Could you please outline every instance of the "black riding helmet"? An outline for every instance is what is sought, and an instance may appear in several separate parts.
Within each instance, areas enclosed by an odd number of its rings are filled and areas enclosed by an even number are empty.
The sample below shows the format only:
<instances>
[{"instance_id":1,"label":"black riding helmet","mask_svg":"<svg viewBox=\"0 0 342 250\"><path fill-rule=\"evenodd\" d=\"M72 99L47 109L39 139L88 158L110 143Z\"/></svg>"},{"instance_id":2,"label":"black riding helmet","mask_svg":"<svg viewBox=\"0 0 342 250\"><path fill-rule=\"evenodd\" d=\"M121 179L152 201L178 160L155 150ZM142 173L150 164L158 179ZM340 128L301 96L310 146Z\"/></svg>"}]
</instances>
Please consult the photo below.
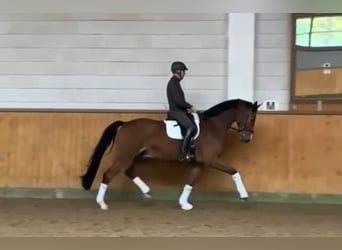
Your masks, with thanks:
<instances>
[{"instance_id":1,"label":"black riding helmet","mask_svg":"<svg viewBox=\"0 0 342 250\"><path fill-rule=\"evenodd\" d=\"M171 66L171 72L174 73L178 70L182 70L184 71L188 70L188 69L184 63L180 61L175 61L177 62L173 62Z\"/></svg>"}]
</instances>

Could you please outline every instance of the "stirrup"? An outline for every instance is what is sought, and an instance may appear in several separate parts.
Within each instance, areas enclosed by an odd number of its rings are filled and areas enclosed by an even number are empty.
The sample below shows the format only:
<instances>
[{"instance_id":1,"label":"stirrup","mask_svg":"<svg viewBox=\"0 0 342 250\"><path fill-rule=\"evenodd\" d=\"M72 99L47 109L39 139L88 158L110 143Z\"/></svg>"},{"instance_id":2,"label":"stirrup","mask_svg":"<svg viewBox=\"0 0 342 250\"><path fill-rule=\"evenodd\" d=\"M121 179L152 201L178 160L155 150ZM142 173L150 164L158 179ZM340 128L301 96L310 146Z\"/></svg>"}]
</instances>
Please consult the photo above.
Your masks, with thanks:
<instances>
[{"instance_id":1,"label":"stirrup","mask_svg":"<svg viewBox=\"0 0 342 250\"><path fill-rule=\"evenodd\" d=\"M189 152L186 157L188 159L195 159L196 157L196 155Z\"/></svg>"},{"instance_id":2,"label":"stirrup","mask_svg":"<svg viewBox=\"0 0 342 250\"><path fill-rule=\"evenodd\" d=\"M195 154L191 154L189 151L186 155L182 155L181 152L178 156L178 160L181 161L186 161L184 160L191 162L189 161L194 161L196 160L196 156Z\"/></svg>"},{"instance_id":3,"label":"stirrup","mask_svg":"<svg viewBox=\"0 0 342 250\"><path fill-rule=\"evenodd\" d=\"M179 153L177 157L179 161L183 161L187 159L188 159L188 155L186 154Z\"/></svg>"}]
</instances>

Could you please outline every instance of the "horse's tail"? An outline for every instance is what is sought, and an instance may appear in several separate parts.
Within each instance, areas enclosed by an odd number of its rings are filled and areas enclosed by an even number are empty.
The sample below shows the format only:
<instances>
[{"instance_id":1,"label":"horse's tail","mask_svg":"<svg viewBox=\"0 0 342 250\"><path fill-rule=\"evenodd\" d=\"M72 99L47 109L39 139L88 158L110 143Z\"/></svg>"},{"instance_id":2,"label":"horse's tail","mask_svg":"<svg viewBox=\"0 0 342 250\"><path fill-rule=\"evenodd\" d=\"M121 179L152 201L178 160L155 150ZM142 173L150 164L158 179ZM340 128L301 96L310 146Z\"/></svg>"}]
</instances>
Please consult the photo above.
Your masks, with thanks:
<instances>
[{"instance_id":1,"label":"horse's tail","mask_svg":"<svg viewBox=\"0 0 342 250\"><path fill-rule=\"evenodd\" d=\"M102 136L98 142L90 159L89 159L87 172L82 177L81 175L82 185L85 190L89 190L90 189L95 177L99 167L102 158L106 150L111 143L111 142L114 144L115 137L117 133L118 128L122 126L124 122L120 120L118 120L107 126L103 132Z\"/></svg>"}]
</instances>

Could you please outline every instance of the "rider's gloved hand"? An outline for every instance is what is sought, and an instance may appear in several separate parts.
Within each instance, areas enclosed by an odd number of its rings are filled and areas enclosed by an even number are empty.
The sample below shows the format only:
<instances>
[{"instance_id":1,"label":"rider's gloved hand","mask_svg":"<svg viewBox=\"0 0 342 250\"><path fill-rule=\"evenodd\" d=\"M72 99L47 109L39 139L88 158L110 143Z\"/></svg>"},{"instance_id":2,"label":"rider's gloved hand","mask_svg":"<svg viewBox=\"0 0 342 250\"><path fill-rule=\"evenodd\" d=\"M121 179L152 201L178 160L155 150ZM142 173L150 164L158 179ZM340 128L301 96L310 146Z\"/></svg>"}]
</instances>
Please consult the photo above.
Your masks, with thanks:
<instances>
[{"instance_id":1,"label":"rider's gloved hand","mask_svg":"<svg viewBox=\"0 0 342 250\"><path fill-rule=\"evenodd\" d=\"M190 108L191 112L196 113L197 111L197 109L193 106Z\"/></svg>"}]
</instances>

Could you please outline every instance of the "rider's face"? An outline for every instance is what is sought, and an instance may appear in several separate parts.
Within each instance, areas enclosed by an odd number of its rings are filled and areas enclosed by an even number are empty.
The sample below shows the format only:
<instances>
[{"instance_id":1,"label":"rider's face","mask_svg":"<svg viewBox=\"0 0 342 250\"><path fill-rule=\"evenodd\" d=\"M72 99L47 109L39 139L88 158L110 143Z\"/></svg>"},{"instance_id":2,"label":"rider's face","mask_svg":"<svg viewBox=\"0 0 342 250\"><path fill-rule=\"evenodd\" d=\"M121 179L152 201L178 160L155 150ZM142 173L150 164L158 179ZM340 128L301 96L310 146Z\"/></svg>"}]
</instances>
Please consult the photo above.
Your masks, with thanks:
<instances>
[{"instance_id":1,"label":"rider's face","mask_svg":"<svg viewBox=\"0 0 342 250\"><path fill-rule=\"evenodd\" d=\"M183 79L185 75L185 71L181 70L179 70L175 73L179 79L182 80Z\"/></svg>"}]
</instances>

